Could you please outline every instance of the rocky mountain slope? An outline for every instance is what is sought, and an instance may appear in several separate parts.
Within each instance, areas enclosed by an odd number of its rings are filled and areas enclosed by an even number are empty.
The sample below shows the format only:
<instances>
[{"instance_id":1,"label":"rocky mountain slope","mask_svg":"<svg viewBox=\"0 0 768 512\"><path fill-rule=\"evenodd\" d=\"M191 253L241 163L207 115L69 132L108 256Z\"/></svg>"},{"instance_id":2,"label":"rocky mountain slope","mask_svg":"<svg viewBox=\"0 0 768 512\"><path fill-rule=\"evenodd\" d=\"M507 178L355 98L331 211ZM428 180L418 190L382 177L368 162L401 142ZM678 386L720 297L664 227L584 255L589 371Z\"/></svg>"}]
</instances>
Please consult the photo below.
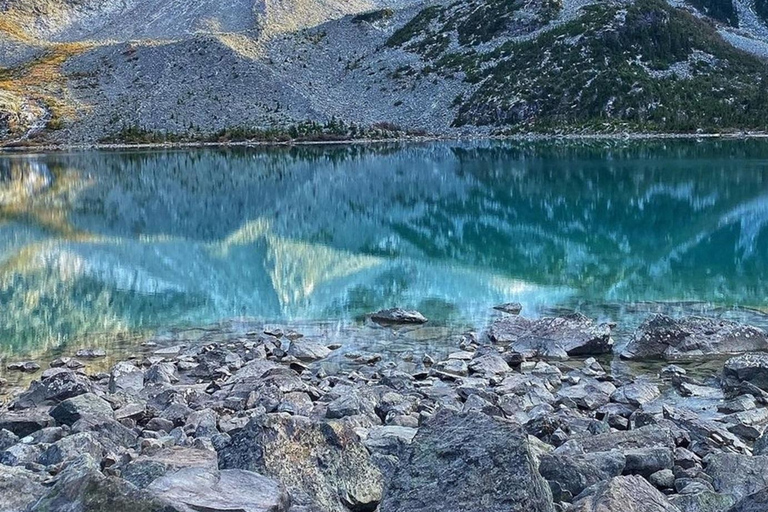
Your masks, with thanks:
<instances>
[{"instance_id":1,"label":"rocky mountain slope","mask_svg":"<svg viewBox=\"0 0 768 512\"><path fill-rule=\"evenodd\" d=\"M56 142L270 139L274 138L379 136L406 131L421 133L470 133L671 131L675 132L765 130L767 105L768 8L762 0L649 0L596 2L589 0L475 0L466 3L443 0L417 4L412 0L289 0L165 2L154 0L97 1L4 0L0 6L0 138Z\"/></svg>"}]
</instances>

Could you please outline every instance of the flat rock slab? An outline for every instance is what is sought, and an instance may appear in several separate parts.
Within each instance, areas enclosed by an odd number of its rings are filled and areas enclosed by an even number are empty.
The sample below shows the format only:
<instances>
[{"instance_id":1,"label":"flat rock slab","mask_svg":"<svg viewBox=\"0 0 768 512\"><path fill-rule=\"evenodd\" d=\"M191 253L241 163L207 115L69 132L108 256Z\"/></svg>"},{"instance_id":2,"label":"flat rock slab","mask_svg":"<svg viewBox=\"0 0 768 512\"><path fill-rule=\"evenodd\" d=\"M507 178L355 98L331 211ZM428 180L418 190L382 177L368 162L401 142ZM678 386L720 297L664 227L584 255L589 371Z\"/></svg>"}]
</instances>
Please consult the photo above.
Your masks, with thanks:
<instances>
[{"instance_id":1,"label":"flat rock slab","mask_svg":"<svg viewBox=\"0 0 768 512\"><path fill-rule=\"evenodd\" d=\"M174 504L181 512L286 512L290 505L290 498L281 484L275 480L265 477L253 472L234 469L220 471L197 467L199 468L187 468L157 479L148 487L148 491L160 498Z\"/></svg>"},{"instance_id":2,"label":"flat rock slab","mask_svg":"<svg viewBox=\"0 0 768 512\"><path fill-rule=\"evenodd\" d=\"M723 371L723 385L726 390L737 390L742 382L746 382L751 384L764 391L768 391L768 353L757 352L759 353L747 353L731 358L724 364Z\"/></svg>"},{"instance_id":3,"label":"flat rock slab","mask_svg":"<svg viewBox=\"0 0 768 512\"><path fill-rule=\"evenodd\" d=\"M444 512L553 512L554 508L549 486L536 469L532 450L526 435L514 425L481 413L458 414L442 408L427 424L420 428L411 445L397 467L380 506L380 512L412 512L438 509Z\"/></svg>"},{"instance_id":4,"label":"flat rock slab","mask_svg":"<svg viewBox=\"0 0 768 512\"><path fill-rule=\"evenodd\" d=\"M678 319L659 314L646 319L635 333L630 341L620 352L621 357L628 359L647 359L662 358L670 360L726 354L732 354L760 350L768 350L768 337L762 329L729 321L690 316Z\"/></svg>"}]
</instances>

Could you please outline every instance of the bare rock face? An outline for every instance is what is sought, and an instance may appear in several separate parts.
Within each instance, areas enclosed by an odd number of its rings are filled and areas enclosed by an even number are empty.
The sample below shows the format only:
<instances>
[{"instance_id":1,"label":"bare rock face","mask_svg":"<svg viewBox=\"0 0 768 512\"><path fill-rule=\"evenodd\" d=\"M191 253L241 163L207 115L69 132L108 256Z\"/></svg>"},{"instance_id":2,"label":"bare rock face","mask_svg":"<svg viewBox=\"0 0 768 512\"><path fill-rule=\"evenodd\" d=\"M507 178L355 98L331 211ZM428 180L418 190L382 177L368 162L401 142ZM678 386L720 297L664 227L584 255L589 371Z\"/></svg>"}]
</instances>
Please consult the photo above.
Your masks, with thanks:
<instances>
[{"instance_id":1,"label":"bare rock face","mask_svg":"<svg viewBox=\"0 0 768 512\"><path fill-rule=\"evenodd\" d=\"M380 506L380 512L410 512L437 509L447 512L553 512L554 508L551 493L546 482L537 471L532 450L526 435L511 424L481 413L458 414L442 408L427 424L420 428L409 449L397 467Z\"/></svg>"},{"instance_id":2,"label":"bare rock face","mask_svg":"<svg viewBox=\"0 0 768 512\"><path fill-rule=\"evenodd\" d=\"M592 320L581 314L574 314L565 317L547 318L531 320L518 316L507 316L498 320L491 325L489 333L490 339L496 343L507 345L510 352L517 353L529 358L538 357L565 359L569 356L584 355L596 355L610 352L613 344L610 324L595 324Z\"/></svg>"},{"instance_id":3,"label":"bare rock face","mask_svg":"<svg viewBox=\"0 0 768 512\"><path fill-rule=\"evenodd\" d=\"M573 512L601 512L605 511L638 512L681 512L678 508L670 503L667 497L662 494L643 478L638 476L620 476L589 488L580 495L574 503Z\"/></svg>"},{"instance_id":4,"label":"bare rock face","mask_svg":"<svg viewBox=\"0 0 768 512\"><path fill-rule=\"evenodd\" d=\"M676 319L663 315L655 315L644 322L627 345L620 353L621 357L628 359L640 359L663 358L669 360L716 355L729 354L768 349L768 337L764 331L758 328L729 321L697 317L688 317Z\"/></svg>"},{"instance_id":5,"label":"bare rock face","mask_svg":"<svg viewBox=\"0 0 768 512\"><path fill-rule=\"evenodd\" d=\"M308 418L281 413L256 416L240 431L232 435L230 443L219 450L219 469L240 469L257 472L276 479L286 486L294 500L299 504L318 507L322 510L330 512L346 512L350 510L374 510L381 499L383 484L383 477L380 471L372 462L368 451L352 428L342 422L332 421L313 421Z\"/></svg>"}]
</instances>

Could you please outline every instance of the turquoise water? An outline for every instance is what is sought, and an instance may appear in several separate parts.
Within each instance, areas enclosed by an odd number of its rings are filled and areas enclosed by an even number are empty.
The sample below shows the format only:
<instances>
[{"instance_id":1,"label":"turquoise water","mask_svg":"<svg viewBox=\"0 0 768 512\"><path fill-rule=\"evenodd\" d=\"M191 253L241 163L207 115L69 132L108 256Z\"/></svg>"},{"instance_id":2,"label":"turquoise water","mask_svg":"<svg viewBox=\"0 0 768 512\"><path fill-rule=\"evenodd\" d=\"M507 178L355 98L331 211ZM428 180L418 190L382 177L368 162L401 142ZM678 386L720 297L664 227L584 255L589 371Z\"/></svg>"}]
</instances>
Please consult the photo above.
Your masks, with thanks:
<instances>
[{"instance_id":1,"label":"turquoise water","mask_svg":"<svg viewBox=\"0 0 768 512\"><path fill-rule=\"evenodd\" d=\"M311 147L266 149L217 149L0 155L0 352L29 353L84 339L103 339L178 326L200 325L241 317L273 322L358 321L368 312L393 305L420 309L437 325L482 327L492 314L489 306L504 301L520 301L531 316L565 308L619 321L657 309L714 314L744 314L759 324L768 305L768 143L761 141L594 141L581 143L436 143L421 145Z\"/></svg>"}]
</instances>

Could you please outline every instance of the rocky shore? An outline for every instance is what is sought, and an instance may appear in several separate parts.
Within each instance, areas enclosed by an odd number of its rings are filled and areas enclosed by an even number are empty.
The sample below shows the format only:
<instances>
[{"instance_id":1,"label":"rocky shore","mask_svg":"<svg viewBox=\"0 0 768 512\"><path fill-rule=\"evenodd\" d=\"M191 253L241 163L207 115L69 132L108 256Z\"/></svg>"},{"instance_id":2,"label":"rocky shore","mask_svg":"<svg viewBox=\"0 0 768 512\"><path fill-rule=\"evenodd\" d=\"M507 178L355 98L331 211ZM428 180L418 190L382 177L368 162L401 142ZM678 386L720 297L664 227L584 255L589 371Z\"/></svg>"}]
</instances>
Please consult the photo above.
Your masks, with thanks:
<instances>
[{"instance_id":1,"label":"rocky shore","mask_svg":"<svg viewBox=\"0 0 768 512\"><path fill-rule=\"evenodd\" d=\"M293 331L269 328L217 342L154 347L150 356L117 362L108 373L88 373L88 361L106 356L97 348L52 361L47 369L32 361L9 362L11 370L34 373L35 381L0 406L0 511L115 512L349 512L442 511L623 512L755 512L768 510L768 357L768 335L759 328L709 318L652 316L620 347L614 344L612 327L577 314L531 320L521 316L517 304L498 306L503 315L481 333L466 333L450 355L345 352L343 365L333 355L341 347ZM429 321L416 311L388 310L371 317L390 329ZM715 374L698 375L689 362L718 361ZM647 361L629 368L627 360Z\"/></svg>"}]
</instances>

